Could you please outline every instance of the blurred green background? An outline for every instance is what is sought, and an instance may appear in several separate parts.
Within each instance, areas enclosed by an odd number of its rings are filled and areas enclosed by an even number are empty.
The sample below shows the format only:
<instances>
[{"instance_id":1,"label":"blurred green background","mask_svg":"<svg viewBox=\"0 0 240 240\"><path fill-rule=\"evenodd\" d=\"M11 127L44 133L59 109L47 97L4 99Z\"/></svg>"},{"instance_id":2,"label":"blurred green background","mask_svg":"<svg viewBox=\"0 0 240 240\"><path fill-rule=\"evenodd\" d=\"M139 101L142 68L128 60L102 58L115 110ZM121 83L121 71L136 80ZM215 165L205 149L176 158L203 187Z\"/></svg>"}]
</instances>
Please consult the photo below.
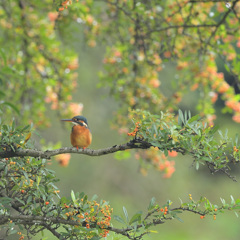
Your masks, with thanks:
<instances>
[{"instance_id":1,"label":"blurred green background","mask_svg":"<svg viewBox=\"0 0 240 240\"><path fill-rule=\"evenodd\" d=\"M85 192L90 198L96 193L100 199L109 201L114 210L114 214L123 216L122 206L126 207L130 216L140 210L145 212L152 197L155 196L159 205L165 204L169 198L175 207L180 206L180 200L189 201L188 193L192 194L193 199L198 200L201 196L205 196L214 204L221 204L220 197L230 202L230 194L235 198L240 197L239 188L239 182L234 182L226 176L221 174L211 175L207 167L202 167L197 172L192 165L192 159L187 156L179 156L175 158L176 171L170 179L163 179L161 174L152 168L144 178L139 171L139 163L133 158L126 160L116 160L113 154L99 157L90 157L82 155L72 154L69 167L62 167L53 159L49 168L53 169L60 181L57 185L61 190L60 195L70 197L71 189L78 192ZM110 128L110 122L114 112L118 105L109 95L107 89L101 89L97 87L99 81L98 73L102 68L103 49L101 47L92 49L77 45L73 46L79 53L79 76L78 87L73 96L73 102L80 102L84 104L83 114L88 120L93 136L93 141L90 148L99 149L126 142L124 138ZM169 221L154 228L157 232L144 237L144 239L206 239L217 240L222 239L235 240L240 239L240 220L232 211L217 215L216 221L210 215L201 221L200 216L190 213L183 213L181 217L184 222L182 223L177 220ZM49 110L52 124L49 128L41 132L41 136L48 142L55 143L62 140L62 146L71 146L69 138L72 125L66 123L62 124L59 118ZM232 122L230 115L223 115L219 113L217 123L223 131L227 127L232 137L239 131L239 125ZM163 91L169 91L170 82L174 77L174 72L172 67L169 63L161 73ZM181 108L194 111L196 100L199 96L195 92L186 95ZM239 170L235 165L232 175L237 175ZM45 235L50 239L54 239L50 233ZM120 226L114 219L114 226ZM217 101L217 105L221 105L221 101ZM39 235L34 239L40 239ZM108 239L112 239L111 235Z\"/></svg>"}]
</instances>

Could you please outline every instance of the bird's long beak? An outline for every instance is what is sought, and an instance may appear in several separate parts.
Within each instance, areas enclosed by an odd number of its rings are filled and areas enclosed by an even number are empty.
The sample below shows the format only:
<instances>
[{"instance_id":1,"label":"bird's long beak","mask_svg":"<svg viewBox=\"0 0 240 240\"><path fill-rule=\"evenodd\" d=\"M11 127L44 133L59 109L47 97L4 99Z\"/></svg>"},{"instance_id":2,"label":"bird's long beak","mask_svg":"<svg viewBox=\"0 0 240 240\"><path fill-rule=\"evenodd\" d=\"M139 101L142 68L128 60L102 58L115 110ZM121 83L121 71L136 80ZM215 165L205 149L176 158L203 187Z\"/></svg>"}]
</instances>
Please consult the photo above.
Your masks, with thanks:
<instances>
[{"instance_id":1,"label":"bird's long beak","mask_svg":"<svg viewBox=\"0 0 240 240\"><path fill-rule=\"evenodd\" d=\"M61 119L61 121L73 122L73 120L71 119Z\"/></svg>"}]
</instances>

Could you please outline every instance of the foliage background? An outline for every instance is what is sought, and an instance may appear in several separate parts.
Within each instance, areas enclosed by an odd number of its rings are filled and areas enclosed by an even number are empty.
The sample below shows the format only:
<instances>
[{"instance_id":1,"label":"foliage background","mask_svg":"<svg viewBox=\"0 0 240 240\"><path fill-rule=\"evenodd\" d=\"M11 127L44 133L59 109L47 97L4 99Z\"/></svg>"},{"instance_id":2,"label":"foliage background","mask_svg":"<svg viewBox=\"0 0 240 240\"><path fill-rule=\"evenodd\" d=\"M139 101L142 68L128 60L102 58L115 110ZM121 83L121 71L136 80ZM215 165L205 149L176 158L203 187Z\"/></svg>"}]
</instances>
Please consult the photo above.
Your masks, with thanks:
<instances>
[{"instance_id":1,"label":"foliage background","mask_svg":"<svg viewBox=\"0 0 240 240\"><path fill-rule=\"evenodd\" d=\"M139 170L139 163L135 160L131 159L125 160L116 160L113 155L104 156L95 158L81 155L72 155L69 167L65 168L59 166L53 159L49 168L53 169L61 181L57 184L61 190L61 195L70 195L70 189L81 192L82 191L90 196L96 194L101 198L109 200L111 205L114 209L114 214L123 215L122 210L122 206L126 207L131 215L139 210L143 210L148 204L153 195L159 203L164 202L169 199L178 205L180 202L179 198L187 201L189 192L196 200L201 196L206 196L212 202L220 203L220 197L229 199L231 194L235 197L239 197L239 177L237 177L238 183L233 182L224 175L217 175L212 176L206 169L197 171L191 166L192 160L185 156L178 156L175 160L177 170L170 179L163 179L162 175L150 168L147 176L143 176ZM81 29L74 28L69 39L75 39L64 44L73 47L75 52L79 55L78 86L73 95L74 102L79 102L84 104L83 115L87 117L93 134L93 141L91 148L97 149L124 142L124 138L119 137L116 131L111 129L109 124L113 114L118 105L109 95L108 90L96 87L99 82L98 77L98 73L102 68L102 62L104 49L104 45L89 49L83 43L74 40L82 38ZM239 219L231 212L227 212L223 215L218 215L215 221L210 217L206 217L203 221L196 215L185 213L183 217L184 224L174 220L163 225L156 227L158 234L152 234L148 239L230 239L232 240L239 239L240 234L239 225ZM51 125L45 130L39 130L41 136L45 139L46 143L52 142L54 145L59 141L63 142L62 146L70 146L69 137L71 126L61 124L59 116L52 112L50 106L46 105L47 111L46 113L51 120ZM217 122L223 130L227 127L232 135L238 132L239 127L237 123L233 123L230 115L223 115L218 111L218 118ZM194 111L196 106L197 93L190 93L185 96L186 100L182 103L181 108ZM160 78L165 79L170 79L174 77L173 67L169 62L166 67L160 74ZM168 91L169 83L165 83L162 87L164 91ZM223 103L220 99L216 104L217 107L222 107ZM7 112L6 119L11 119L11 113ZM41 138L35 136L36 142ZM239 169L235 169L236 176ZM36 240L41 236L36 236ZM31 115L31 110L28 115Z\"/></svg>"},{"instance_id":2,"label":"foliage background","mask_svg":"<svg viewBox=\"0 0 240 240\"><path fill-rule=\"evenodd\" d=\"M177 206L180 202L179 198L186 201L188 200L188 194L191 193L195 199L205 196L211 201L220 204L220 197L226 199L230 199L230 195L234 193L234 197L239 197L239 183L232 182L232 180L221 174L211 175L207 169L196 171L194 167L191 167L192 161L188 156L179 156L174 158L177 170L170 179L163 179L161 173L151 169L146 177L139 172L139 164L135 159L121 160L116 160L113 155L97 157L97 158L85 156L72 155L70 163L67 168L63 168L55 162L48 167L55 170L57 175L61 180L59 187L63 195L70 195L69 188L78 191L83 191L90 196L96 194L101 198L109 199L111 205L114 209L114 213L123 217L122 206L125 206L129 210L129 215L133 214L139 210L145 210L152 196L155 196L158 202L163 202L167 199L172 200ZM85 49L79 53L79 72L81 77L79 86L74 96L74 100L84 103L84 114L88 119L91 130L93 134L93 141L91 148L96 149L105 147L124 142L115 131L110 128L109 123L117 105L108 95L106 91L97 87L98 81L98 72L101 68L101 49ZM184 223L174 220L166 223L155 228L158 234L152 233L147 239L227 239L236 240L240 237L239 220L233 212L226 212L222 215L218 215L215 221L210 216L202 220L196 215L185 213L183 217ZM41 132L41 135L49 141L55 143L60 140L63 141L63 146L71 146L68 138L71 126L62 126L58 118L51 115L52 126L45 132ZM230 115L223 115L218 111L218 123L221 130L229 129L230 135L234 136L238 128L238 124L232 122ZM196 94L189 94L188 98L181 108L194 110ZM162 79L170 79L173 75L171 64L161 73ZM233 174L236 176L240 168L236 168ZM216 103L221 106L221 102Z\"/></svg>"}]
</instances>

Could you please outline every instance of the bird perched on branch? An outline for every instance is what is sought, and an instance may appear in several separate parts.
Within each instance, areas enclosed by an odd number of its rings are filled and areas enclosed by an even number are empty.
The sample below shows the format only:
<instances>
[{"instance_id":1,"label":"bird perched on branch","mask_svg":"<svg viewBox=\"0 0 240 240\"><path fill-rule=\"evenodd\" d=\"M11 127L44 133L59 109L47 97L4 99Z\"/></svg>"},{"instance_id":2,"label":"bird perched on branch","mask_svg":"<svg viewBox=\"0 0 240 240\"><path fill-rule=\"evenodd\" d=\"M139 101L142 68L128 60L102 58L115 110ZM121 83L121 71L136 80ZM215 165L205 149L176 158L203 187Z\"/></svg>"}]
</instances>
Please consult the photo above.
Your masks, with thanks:
<instances>
[{"instance_id":1,"label":"bird perched on branch","mask_svg":"<svg viewBox=\"0 0 240 240\"><path fill-rule=\"evenodd\" d=\"M66 121L71 122L75 125L72 127L72 131L70 137L71 142L72 146L78 148L82 148L84 149L90 145L92 141L92 135L88 125L87 120L85 117L81 116L76 116L71 119L62 119L62 121Z\"/></svg>"}]
</instances>

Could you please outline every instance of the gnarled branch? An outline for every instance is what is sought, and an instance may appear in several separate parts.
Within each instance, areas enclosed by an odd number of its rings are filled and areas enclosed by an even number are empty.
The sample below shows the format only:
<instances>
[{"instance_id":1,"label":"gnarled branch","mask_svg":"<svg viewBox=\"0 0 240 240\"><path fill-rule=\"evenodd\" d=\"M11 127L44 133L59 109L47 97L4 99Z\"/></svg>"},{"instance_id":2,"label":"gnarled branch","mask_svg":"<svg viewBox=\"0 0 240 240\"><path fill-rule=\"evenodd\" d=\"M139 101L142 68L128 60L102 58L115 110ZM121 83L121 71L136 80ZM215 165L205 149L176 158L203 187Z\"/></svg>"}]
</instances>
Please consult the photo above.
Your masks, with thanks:
<instances>
[{"instance_id":1,"label":"gnarled branch","mask_svg":"<svg viewBox=\"0 0 240 240\"><path fill-rule=\"evenodd\" d=\"M0 154L0 158L22 157L28 156L31 157L36 157L48 159L52 157L53 156L65 153L74 153L87 155L92 156L99 156L108 154L113 153L118 151L122 151L130 149L134 149L138 148L141 149L145 149L149 148L153 145L149 143L140 139L134 139L124 144L116 145L106 148L96 150L90 149L78 149L74 147L64 147L59 149L42 151L43 150L31 149L27 149L17 148L13 149L7 148L6 151L1 151Z\"/></svg>"}]
</instances>

